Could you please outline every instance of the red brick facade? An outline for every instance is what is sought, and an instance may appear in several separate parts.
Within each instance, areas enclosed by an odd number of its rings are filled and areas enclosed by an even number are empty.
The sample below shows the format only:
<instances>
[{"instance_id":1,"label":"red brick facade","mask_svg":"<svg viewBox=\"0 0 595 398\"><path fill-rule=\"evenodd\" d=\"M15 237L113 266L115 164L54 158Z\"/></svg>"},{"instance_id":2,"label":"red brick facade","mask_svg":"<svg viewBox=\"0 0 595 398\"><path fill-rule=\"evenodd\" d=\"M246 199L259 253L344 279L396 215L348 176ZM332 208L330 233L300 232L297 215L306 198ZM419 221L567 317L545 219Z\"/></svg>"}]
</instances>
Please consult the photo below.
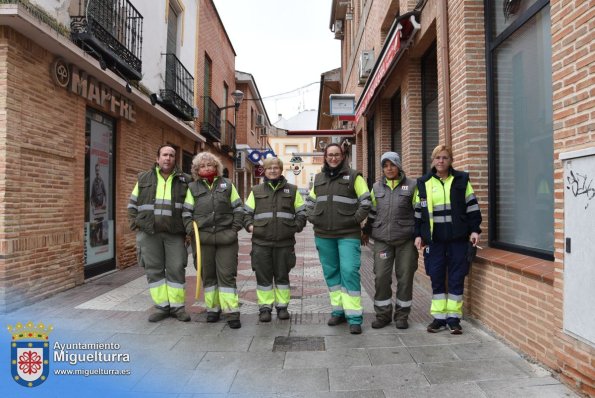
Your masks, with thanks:
<instances>
[{"instance_id":1,"label":"red brick facade","mask_svg":"<svg viewBox=\"0 0 595 398\"><path fill-rule=\"evenodd\" d=\"M410 48L403 51L400 59L384 80L360 121L355 125L357 154L356 167L368 174L368 156L367 127L369 119L373 118L375 142L374 153L376 157L391 148L391 99L399 91L401 100L401 131L403 167L409 176L420 176L422 172L422 58L432 44L436 42L437 64L439 142L451 144L454 154L454 167L469 172L484 218L481 251L467 279L465 298L465 313L488 327L524 353L557 372L566 383L587 394L595 395L595 349L563 331L564 253L564 191L562 163L559 159L559 153L591 147L594 140L595 92L593 37L595 9L586 2L551 1L553 93L555 232L554 262L488 247L489 181L487 64L484 1L457 0L445 2L427 2L417 20L421 26ZM376 62L387 37L388 28L396 16L413 10L417 1L387 1L355 2L352 22L344 18L342 45L342 93L355 93L357 102L366 87L358 82L358 61L361 50L374 49ZM421 261L416 281L429 288L429 281ZM345 11L338 1L333 1L333 18L343 19ZM382 170L376 165L376 178Z\"/></svg>"}]
</instances>

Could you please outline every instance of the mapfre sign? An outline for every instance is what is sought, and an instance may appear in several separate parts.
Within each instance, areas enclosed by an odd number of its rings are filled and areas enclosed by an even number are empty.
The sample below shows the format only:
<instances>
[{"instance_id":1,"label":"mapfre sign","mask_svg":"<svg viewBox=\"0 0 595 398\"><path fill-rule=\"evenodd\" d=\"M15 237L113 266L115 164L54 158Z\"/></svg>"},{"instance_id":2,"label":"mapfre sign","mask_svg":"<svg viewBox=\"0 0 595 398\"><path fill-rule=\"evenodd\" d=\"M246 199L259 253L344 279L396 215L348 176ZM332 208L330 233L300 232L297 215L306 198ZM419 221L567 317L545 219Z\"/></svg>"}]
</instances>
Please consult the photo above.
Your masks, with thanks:
<instances>
[{"instance_id":1,"label":"mapfre sign","mask_svg":"<svg viewBox=\"0 0 595 398\"><path fill-rule=\"evenodd\" d=\"M70 64L66 64L64 60L58 58L52 63L51 76L55 84L68 90L96 104L107 112L128 120L132 122L136 122L136 112L134 108L134 104L128 99L107 85L100 82L74 65Z\"/></svg>"}]
</instances>

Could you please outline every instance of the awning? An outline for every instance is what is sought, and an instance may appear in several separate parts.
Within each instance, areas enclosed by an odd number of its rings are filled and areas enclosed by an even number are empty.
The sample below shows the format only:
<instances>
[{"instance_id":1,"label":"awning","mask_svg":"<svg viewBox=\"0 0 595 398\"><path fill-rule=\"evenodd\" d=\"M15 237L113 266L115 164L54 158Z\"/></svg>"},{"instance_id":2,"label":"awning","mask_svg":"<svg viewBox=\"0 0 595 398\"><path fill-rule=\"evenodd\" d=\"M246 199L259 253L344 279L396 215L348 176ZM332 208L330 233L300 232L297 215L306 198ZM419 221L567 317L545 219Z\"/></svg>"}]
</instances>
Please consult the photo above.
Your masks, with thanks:
<instances>
[{"instance_id":1,"label":"awning","mask_svg":"<svg viewBox=\"0 0 595 398\"><path fill-rule=\"evenodd\" d=\"M382 50L378 61L375 65L360 97L356 106L355 119L357 124L362 116L368 111L368 107L375 101L379 93L379 88L383 84L397 64L404 51L411 43L415 34L420 28L413 13L407 13L397 19L397 24Z\"/></svg>"},{"instance_id":2,"label":"awning","mask_svg":"<svg viewBox=\"0 0 595 398\"><path fill-rule=\"evenodd\" d=\"M287 133L288 136L299 136L322 137L337 136L344 137L352 137L356 134L353 129L336 130L328 129L326 130L288 130Z\"/></svg>"}]
</instances>

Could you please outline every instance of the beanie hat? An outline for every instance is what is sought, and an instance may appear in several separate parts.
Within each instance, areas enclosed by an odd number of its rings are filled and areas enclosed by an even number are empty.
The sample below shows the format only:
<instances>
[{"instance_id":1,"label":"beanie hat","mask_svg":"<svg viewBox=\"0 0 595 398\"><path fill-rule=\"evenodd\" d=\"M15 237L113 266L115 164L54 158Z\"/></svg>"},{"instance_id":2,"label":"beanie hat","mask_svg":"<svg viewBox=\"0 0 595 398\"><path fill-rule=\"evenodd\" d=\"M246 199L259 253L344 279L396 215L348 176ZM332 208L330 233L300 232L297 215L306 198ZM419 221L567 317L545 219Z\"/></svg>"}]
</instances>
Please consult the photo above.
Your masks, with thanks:
<instances>
[{"instance_id":1,"label":"beanie hat","mask_svg":"<svg viewBox=\"0 0 595 398\"><path fill-rule=\"evenodd\" d=\"M386 152L381 156L381 162L380 160L381 167L387 159L389 161L392 163L396 166L401 170L402 168L400 156L395 152Z\"/></svg>"}]
</instances>

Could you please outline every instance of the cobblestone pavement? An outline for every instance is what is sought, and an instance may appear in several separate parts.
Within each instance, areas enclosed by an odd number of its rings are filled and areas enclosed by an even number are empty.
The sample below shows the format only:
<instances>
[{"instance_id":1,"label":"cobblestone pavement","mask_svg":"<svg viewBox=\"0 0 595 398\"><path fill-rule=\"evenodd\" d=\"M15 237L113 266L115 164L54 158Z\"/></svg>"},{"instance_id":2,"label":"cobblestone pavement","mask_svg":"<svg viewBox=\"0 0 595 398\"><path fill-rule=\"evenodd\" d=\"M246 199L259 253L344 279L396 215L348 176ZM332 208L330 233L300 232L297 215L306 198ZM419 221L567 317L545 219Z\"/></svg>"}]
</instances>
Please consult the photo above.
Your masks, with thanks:
<instances>
[{"instance_id":1,"label":"cobblestone pavement","mask_svg":"<svg viewBox=\"0 0 595 398\"><path fill-rule=\"evenodd\" d=\"M419 286L415 287L410 326L408 330L397 330L393 324L377 331L369 326L373 318L373 278L371 253L367 247L362 250L362 298L364 313L363 335L351 336L345 324L334 327L325 325L331 313L326 287L315 248L312 229L309 225L297 238L296 251L297 263L290 276L291 285L290 320L281 322L274 315L272 323L258 323L254 276L250 264L250 236L243 231L240 235L238 286L241 303L242 329L230 330L225 322L206 323L203 302L194 300L195 272L192 265L187 270L187 308L192 316L192 322L182 323L172 318L156 323L146 322L152 305L142 268L135 266L93 279L85 284L9 314L0 315L0 323L5 326L28 322L52 324L54 328L49 338L49 372L46 381L37 387L25 388L11 380L10 333L0 333L0 362L5 364L0 376L1 397L246 397L314 397L323 398L372 397L559 397L576 396L567 387L559 383L548 371L525 360L516 352L471 322L463 321L464 334L456 337L446 332L428 334L424 326L431 320L428 314L429 297ZM112 359L111 354L129 355L128 361ZM104 375L109 371L131 374L123 375ZM80 375L58 375L57 371Z\"/></svg>"}]
</instances>

